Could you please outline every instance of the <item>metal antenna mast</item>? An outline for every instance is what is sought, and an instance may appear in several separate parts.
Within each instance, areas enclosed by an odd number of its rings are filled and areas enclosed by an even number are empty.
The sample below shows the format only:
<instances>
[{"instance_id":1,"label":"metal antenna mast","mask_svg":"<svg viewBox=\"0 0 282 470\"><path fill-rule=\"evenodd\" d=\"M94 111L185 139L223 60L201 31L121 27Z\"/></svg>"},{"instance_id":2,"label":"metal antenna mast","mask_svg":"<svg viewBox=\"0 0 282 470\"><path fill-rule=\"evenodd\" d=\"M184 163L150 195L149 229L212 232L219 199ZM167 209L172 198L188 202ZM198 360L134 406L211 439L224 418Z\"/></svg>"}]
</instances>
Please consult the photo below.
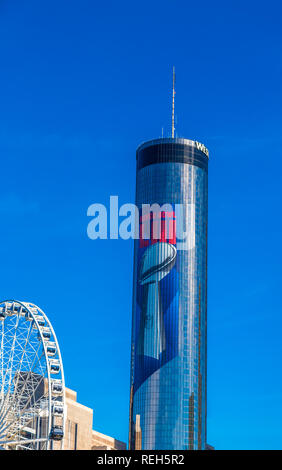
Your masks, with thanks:
<instances>
[{"instance_id":1,"label":"metal antenna mast","mask_svg":"<svg viewBox=\"0 0 282 470\"><path fill-rule=\"evenodd\" d=\"M175 130L175 118L174 114L175 102L175 68L173 65L173 84L172 101L172 138L174 138Z\"/></svg>"}]
</instances>

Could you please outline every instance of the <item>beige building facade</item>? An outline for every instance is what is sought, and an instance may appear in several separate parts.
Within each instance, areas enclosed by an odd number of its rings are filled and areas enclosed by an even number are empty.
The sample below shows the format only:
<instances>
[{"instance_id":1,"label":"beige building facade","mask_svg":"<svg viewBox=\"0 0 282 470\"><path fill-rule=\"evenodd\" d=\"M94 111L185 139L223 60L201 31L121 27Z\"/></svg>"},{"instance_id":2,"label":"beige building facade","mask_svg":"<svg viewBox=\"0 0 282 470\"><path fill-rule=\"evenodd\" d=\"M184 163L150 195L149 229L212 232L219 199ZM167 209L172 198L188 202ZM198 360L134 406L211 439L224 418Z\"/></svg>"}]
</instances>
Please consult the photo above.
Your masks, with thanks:
<instances>
[{"instance_id":1,"label":"beige building facade","mask_svg":"<svg viewBox=\"0 0 282 470\"><path fill-rule=\"evenodd\" d=\"M126 450L126 444L123 442L93 430L92 433L92 450Z\"/></svg>"},{"instance_id":2,"label":"beige building facade","mask_svg":"<svg viewBox=\"0 0 282 470\"><path fill-rule=\"evenodd\" d=\"M93 410L77 402L77 393L69 388L66 388L66 417L64 443L64 450L126 450L126 444L109 436L103 434L93 430L92 428L93 420Z\"/></svg>"}]
</instances>

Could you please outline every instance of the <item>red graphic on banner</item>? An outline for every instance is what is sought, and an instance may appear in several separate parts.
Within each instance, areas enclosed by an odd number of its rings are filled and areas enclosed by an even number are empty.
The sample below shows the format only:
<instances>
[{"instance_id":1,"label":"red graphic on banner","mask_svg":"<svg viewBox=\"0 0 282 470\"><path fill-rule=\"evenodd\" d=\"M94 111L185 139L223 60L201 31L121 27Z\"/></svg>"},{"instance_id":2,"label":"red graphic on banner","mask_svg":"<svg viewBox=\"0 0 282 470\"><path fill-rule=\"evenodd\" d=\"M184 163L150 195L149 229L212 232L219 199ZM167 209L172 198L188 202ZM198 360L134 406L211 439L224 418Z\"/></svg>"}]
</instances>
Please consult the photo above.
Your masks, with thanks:
<instances>
[{"instance_id":1,"label":"red graphic on banner","mask_svg":"<svg viewBox=\"0 0 282 470\"><path fill-rule=\"evenodd\" d=\"M162 211L157 213L151 212L140 217L140 228L139 232L140 248L146 247L152 244L159 242L166 242L172 244L176 244L176 225L175 212L168 212ZM159 234L158 238L154 238L155 234ZM149 238L144 238L149 236Z\"/></svg>"}]
</instances>

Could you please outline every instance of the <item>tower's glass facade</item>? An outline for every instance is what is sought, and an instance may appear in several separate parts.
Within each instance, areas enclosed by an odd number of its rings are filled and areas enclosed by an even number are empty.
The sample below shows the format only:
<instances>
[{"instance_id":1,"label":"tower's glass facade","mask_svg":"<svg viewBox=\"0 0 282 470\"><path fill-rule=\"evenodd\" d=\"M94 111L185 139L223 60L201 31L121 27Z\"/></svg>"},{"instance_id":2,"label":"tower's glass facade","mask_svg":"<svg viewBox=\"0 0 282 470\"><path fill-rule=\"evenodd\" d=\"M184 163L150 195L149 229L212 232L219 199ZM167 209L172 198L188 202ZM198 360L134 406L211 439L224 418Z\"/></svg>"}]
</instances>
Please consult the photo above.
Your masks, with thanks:
<instances>
[{"instance_id":1,"label":"tower's glass facade","mask_svg":"<svg viewBox=\"0 0 282 470\"><path fill-rule=\"evenodd\" d=\"M207 282L207 222L208 200L208 151L201 143L184 139L158 139L143 144L137 150L136 204L140 212L140 239L135 240L132 337L129 444L131 449L164 449L169 450L204 449L206 444L206 362ZM149 219L149 227L157 216L141 212L143 204L157 204L162 207L159 213L160 232L144 236L144 228ZM183 231L189 233L189 243L185 245L178 238L178 217L182 213ZM168 203L171 209L165 208Z\"/></svg>"}]
</instances>

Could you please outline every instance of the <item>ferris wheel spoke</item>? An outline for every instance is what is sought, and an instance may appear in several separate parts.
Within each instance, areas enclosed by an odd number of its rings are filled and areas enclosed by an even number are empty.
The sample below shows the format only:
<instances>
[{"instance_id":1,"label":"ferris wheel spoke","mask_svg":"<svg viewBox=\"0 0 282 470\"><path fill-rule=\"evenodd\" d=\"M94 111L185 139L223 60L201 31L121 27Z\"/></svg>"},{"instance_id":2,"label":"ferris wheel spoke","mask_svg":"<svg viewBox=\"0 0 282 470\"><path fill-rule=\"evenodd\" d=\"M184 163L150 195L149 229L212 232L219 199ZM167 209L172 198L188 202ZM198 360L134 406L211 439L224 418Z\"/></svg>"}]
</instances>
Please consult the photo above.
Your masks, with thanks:
<instances>
[{"instance_id":1,"label":"ferris wheel spoke","mask_svg":"<svg viewBox=\"0 0 282 470\"><path fill-rule=\"evenodd\" d=\"M19 420L25 417L23 412L19 414L15 417L14 421L12 421L3 428L0 431L0 439L2 439L4 435L7 435L7 431L13 426L17 427L14 433L10 433L9 436L11 438L15 436L16 434L20 434L27 425L30 425L32 420L34 421L34 418L39 418L38 411L40 410L32 410L33 414L34 415L32 419L30 417L26 417L26 422L23 421L21 425L19 421Z\"/></svg>"},{"instance_id":2,"label":"ferris wheel spoke","mask_svg":"<svg viewBox=\"0 0 282 470\"><path fill-rule=\"evenodd\" d=\"M10 438L14 437L16 434L20 434L23 429L28 425L26 424L31 424L30 421L30 417L26 416L26 411L33 414L33 419L37 420L40 416L40 407L41 403L38 403L38 406L34 406L33 408L30 408L29 405L30 402L32 397L30 397L24 408L20 409L22 410L16 414L14 421L10 421L4 428L0 428L0 439L4 438L3 437L11 427L16 425L16 429L15 432L10 434ZM26 418L26 422L23 421L22 424L19 424L19 420L21 420L21 418ZM40 400L44 400L46 397L42 396ZM38 387L41 386L39 382ZM34 393L36 390L35 388ZM47 435L46 438L47 440Z\"/></svg>"},{"instance_id":3,"label":"ferris wheel spoke","mask_svg":"<svg viewBox=\"0 0 282 470\"><path fill-rule=\"evenodd\" d=\"M46 441L46 439L44 438L37 438L35 439L30 439L14 441L1 441L0 439L0 444L9 444L18 445L32 443L38 443Z\"/></svg>"},{"instance_id":4,"label":"ferris wheel spoke","mask_svg":"<svg viewBox=\"0 0 282 470\"><path fill-rule=\"evenodd\" d=\"M13 437L15 434L19 433L26 427L27 423L23 422L20 426L19 421L20 419L25 417L27 411L34 414L33 415L37 418L38 418L40 410L41 409L35 407L31 408L30 409L29 405L32 398L32 395L26 404L21 410L21 411L16 413L12 422L12 420L5 426L1 428L1 424L4 423L5 416L9 413L6 413L6 414L1 421L0 426L0 440L4 436L11 427L16 425L16 429L15 433L11 436L9 437ZM27 417L27 422L29 422L31 418ZM46 398L43 395L42 399ZM37 388L39 387L40 383L39 383ZM36 390L35 388L34 393Z\"/></svg>"},{"instance_id":5,"label":"ferris wheel spoke","mask_svg":"<svg viewBox=\"0 0 282 470\"><path fill-rule=\"evenodd\" d=\"M9 388L12 377L13 361L15 344L17 335L17 330L19 323L20 318L17 316L15 327L14 326L15 331L13 336L12 345L9 351L10 351L7 367L5 375L3 379L3 383L5 387L5 385L7 373L10 372L9 382ZM10 363L12 365L9 367Z\"/></svg>"},{"instance_id":6,"label":"ferris wheel spoke","mask_svg":"<svg viewBox=\"0 0 282 470\"><path fill-rule=\"evenodd\" d=\"M23 349L22 350L21 359L20 357L19 365L19 369L21 370L23 359L25 351L25 349L27 345L30 338L30 337L32 330L32 324L30 324L29 327L27 337L25 341L25 344ZM15 387L16 390L17 386L19 378L19 374L18 373L17 381ZM7 392L7 395L9 395L10 389L10 385ZM0 415L1 413L1 406L0 408Z\"/></svg>"},{"instance_id":7,"label":"ferris wheel spoke","mask_svg":"<svg viewBox=\"0 0 282 470\"><path fill-rule=\"evenodd\" d=\"M24 348L22 354L18 368L18 374L16 386L13 388L16 389L20 375L21 368L24 354L25 353L25 349ZM11 384L11 382L10 381L8 389L6 393L6 398L1 407L0 408L0 416L1 418L2 407L4 406L5 406L7 398L9 397L10 388ZM31 332L32 325L30 325L30 330L29 328L28 336L26 342L27 343L29 339Z\"/></svg>"},{"instance_id":8,"label":"ferris wheel spoke","mask_svg":"<svg viewBox=\"0 0 282 470\"><path fill-rule=\"evenodd\" d=\"M21 388L21 394L18 396L16 396L17 401L20 402L27 384L32 376L34 367L36 367L36 363L33 368L32 366L31 365L31 370L29 371L27 376L22 387ZM0 421L5 418L6 415L7 417L8 412L12 405L12 403L11 402L9 409L5 411L4 409L5 414L3 417L3 419L1 413L0 414ZM13 395L9 397L7 394L7 398L9 401L9 398L12 399ZM40 360L40 357L37 362L37 364ZM42 354L43 356L43 353Z\"/></svg>"},{"instance_id":9,"label":"ferris wheel spoke","mask_svg":"<svg viewBox=\"0 0 282 470\"><path fill-rule=\"evenodd\" d=\"M1 352L0 350L1 358L1 377L0 375L1 383L1 390L0 397L2 401L3 386L3 382L4 372L3 368L4 362L4 349L3 345L4 341L4 322L0 322L2 323L1 340Z\"/></svg>"},{"instance_id":10,"label":"ferris wheel spoke","mask_svg":"<svg viewBox=\"0 0 282 470\"><path fill-rule=\"evenodd\" d=\"M14 396L14 402L20 402L23 396L24 389L25 389L31 377L32 380L32 370L29 374L29 376L25 379L24 386L21 390L21 394L19 396L15 395ZM27 405L23 408L22 409L22 413L19 414L20 417L27 408L39 386L42 385L42 381L44 382L44 377L43 379L40 383L39 381L36 387L33 391L33 395L32 396L29 392L28 396L30 397L26 404ZM10 405L10 409L11 407L13 403L11 403ZM10 410L7 410L6 414L7 416L7 412ZM1 421L1 416L0 419ZM3 418L4 420L4 417Z\"/></svg>"}]
</instances>

